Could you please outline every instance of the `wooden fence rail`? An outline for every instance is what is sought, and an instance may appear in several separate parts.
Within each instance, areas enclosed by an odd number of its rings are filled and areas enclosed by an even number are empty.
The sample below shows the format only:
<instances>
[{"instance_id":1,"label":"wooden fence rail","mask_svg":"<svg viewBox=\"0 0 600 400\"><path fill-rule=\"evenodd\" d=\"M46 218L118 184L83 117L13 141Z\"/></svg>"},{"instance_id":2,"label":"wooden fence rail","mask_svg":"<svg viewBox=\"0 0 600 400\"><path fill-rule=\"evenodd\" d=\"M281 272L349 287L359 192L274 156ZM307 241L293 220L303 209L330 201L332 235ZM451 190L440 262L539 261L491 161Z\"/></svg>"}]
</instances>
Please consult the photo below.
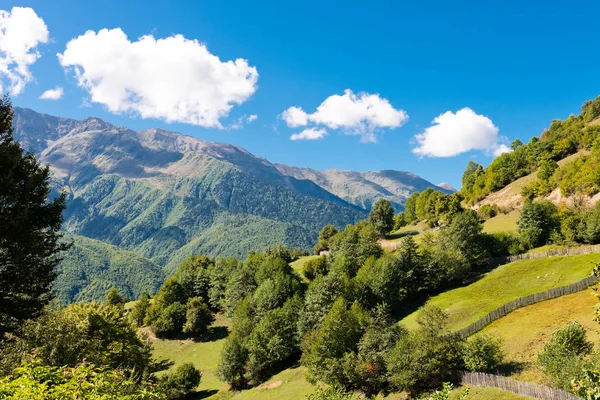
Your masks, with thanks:
<instances>
[{"instance_id":1,"label":"wooden fence rail","mask_svg":"<svg viewBox=\"0 0 600 400\"><path fill-rule=\"evenodd\" d=\"M537 303L543 301L578 292L587 288L597 282L598 278L593 275L578 282L568 285L550 289L545 291L518 298L499 307L491 311L483 317L467 326L457 331L460 336L464 338L468 337L482 329L493 321L505 316L516 309Z\"/></svg>"},{"instance_id":2,"label":"wooden fence rail","mask_svg":"<svg viewBox=\"0 0 600 400\"><path fill-rule=\"evenodd\" d=\"M586 246L569 247L556 249L552 249L540 252L528 253L521 254L503 257L497 257L492 260L493 263L500 265L522 260L528 260L559 256L571 256L595 253L600 252L600 245L584 245Z\"/></svg>"},{"instance_id":3,"label":"wooden fence rail","mask_svg":"<svg viewBox=\"0 0 600 400\"><path fill-rule=\"evenodd\" d=\"M516 394L530 397L538 399L551 400L582 400L573 394L558 389L515 380L506 377L483 373L474 373L461 371L457 373L460 384L469 385L491 387L511 392Z\"/></svg>"}]
</instances>

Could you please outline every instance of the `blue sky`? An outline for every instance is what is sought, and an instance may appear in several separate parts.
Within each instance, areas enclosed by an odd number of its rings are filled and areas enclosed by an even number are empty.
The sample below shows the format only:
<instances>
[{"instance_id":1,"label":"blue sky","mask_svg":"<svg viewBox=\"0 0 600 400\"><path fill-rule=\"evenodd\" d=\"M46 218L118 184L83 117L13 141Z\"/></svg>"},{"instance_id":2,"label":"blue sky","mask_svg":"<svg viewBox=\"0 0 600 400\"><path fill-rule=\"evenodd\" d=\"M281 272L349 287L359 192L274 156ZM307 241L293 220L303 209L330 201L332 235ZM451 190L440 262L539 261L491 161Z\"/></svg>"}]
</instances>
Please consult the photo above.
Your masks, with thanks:
<instances>
[{"instance_id":1,"label":"blue sky","mask_svg":"<svg viewBox=\"0 0 600 400\"><path fill-rule=\"evenodd\" d=\"M460 175L471 157L487 165L493 158L493 153L517 137L525 141L541 132L553 120L579 112L581 103L600 94L598 2L518 1L490 2L474 1L372 2L192 1L4 1L0 8L10 12L13 7L31 7L48 28L48 41L35 47L42 57L28 66L32 79L13 100L14 104L50 114L74 118L97 117L136 129L159 127L189 134L203 139L237 144L271 161L320 169L334 168L360 170L394 169L411 171L435 183L445 181L460 187ZM120 40L126 53L143 35L153 35L154 40L171 38L181 33L192 50L205 44L209 54L196 65L193 51L176 50L177 40L147 46L148 52L113 60L94 46L111 48L111 40ZM105 78L106 88L98 84L96 96L78 84L74 69ZM123 105L115 93L142 76L128 111L114 111ZM165 100L209 101L209 112L190 110L185 103L177 109ZM141 73L127 75L110 69L124 59ZM58 100L39 99L44 90L61 87L65 94ZM301 107L304 118L282 118L282 113L291 107ZM99 30L119 28L128 39L99 35ZM315 140L290 140L305 129L323 138ZM68 54L65 46L90 29L95 37L77 41ZM142 118L139 97L153 107L150 118ZM217 73L207 73L202 66L218 57ZM235 87L222 74L232 69L246 76L233 78ZM163 95L145 99L145 89ZM315 110L327 99L332 101L316 114ZM189 123L164 121L171 116ZM248 60L226 66L227 60ZM170 63L180 63L171 75ZM63 66L55 54L64 54ZM10 86L4 75L3 88ZM248 123L250 114L259 118ZM374 107L365 112L366 102ZM345 89L353 92L344 99Z\"/></svg>"}]
</instances>

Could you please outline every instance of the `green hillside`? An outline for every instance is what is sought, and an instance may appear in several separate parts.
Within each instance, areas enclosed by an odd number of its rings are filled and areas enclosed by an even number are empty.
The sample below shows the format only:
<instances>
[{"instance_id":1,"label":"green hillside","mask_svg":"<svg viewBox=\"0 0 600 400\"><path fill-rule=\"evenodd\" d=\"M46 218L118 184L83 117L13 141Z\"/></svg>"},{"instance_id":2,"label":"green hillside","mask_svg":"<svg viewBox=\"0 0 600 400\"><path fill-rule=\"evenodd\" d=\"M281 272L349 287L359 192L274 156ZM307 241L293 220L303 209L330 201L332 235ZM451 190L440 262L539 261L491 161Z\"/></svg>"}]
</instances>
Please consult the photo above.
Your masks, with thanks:
<instances>
[{"instance_id":1,"label":"green hillside","mask_svg":"<svg viewBox=\"0 0 600 400\"><path fill-rule=\"evenodd\" d=\"M118 289L121 295L130 298L138 298L142 293L154 294L163 281L164 277L161 267L155 263L133 252L124 250L97 240L75 235L67 235L64 240L72 240L73 246L61 256L63 260L58 267L58 276L53 287L59 302L63 304L75 301L85 301L98 300L103 301L109 289L114 287Z\"/></svg>"},{"instance_id":2,"label":"green hillside","mask_svg":"<svg viewBox=\"0 0 600 400\"><path fill-rule=\"evenodd\" d=\"M520 297L576 282L588 276L595 264L600 261L600 254L589 254L580 256L564 257L555 257L540 259L519 261L500 266L486 274L479 280L467 286L445 292L431 298L428 302L441 308L449 313L450 328L455 330L464 327L482 317L490 311L499 306ZM402 320L407 327L415 328L418 310Z\"/></svg>"}]
</instances>

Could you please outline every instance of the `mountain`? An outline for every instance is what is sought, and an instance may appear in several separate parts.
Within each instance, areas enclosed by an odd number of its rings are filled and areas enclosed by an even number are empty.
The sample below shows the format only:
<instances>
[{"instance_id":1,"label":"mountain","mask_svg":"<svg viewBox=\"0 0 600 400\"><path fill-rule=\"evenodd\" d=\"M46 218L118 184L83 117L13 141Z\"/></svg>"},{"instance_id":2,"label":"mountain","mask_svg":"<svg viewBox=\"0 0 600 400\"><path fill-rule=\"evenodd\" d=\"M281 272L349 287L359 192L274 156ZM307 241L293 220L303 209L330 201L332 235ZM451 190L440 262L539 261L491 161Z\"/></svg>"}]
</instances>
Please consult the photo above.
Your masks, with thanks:
<instances>
[{"instance_id":1,"label":"mountain","mask_svg":"<svg viewBox=\"0 0 600 400\"><path fill-rule=\"evenodd\" d=\"M457 192L458 190L453 187L453 186L446 182L441 182L443 183L439 183L437 186L451 192Z\"/></svg>"},{"instance_id":2,"label":"mountain","mask_svg":"<svg viewBox=\"0 0 600 400\"><path fill-rule=\"evenodd\" d=\"M365 218L374 200L382 196L390 199L399 210L406 198L413 191L435 186L413 174L395 171L381 171L364 173L331 170L322 172L272 164L238 146L205 141L178 133L160 129L138 131L114 125L95 117L80 121L40 114L32 110L15 107L14 122L15 138L37 154L43 163L49 163L53 173L53 189L67 192L64 229L69 233L102 241L126 250L133 251L164 268L168 275L190 254L206 253L215 256L233 256L244 258L248 252L281 243L291 247L312 248L323 225L332 224L340 228Z\"/></svg>"},{"instance_id":3,"label":"mountain","mask_svg":"<svg viewBox=\"0 0 600 400\"><path fill-rule=\"evenodd\" d=\"M406 199L414 192L420 192L431 187L447 193L457 191L451 187L437 186L410 172L388 170L365 172L332 169L323 171L306 168L300 168L279 164L275 164L278 170L288 176L301 180L309 180L326 190L345 200L366 210L370 210L373 204L377 199L382 198L389 200L397 211L403 210Z\"/></svg>"},{"instance_id":4,"label":"mountain","mask_svg":"<svg viewBox=\"0 0 600 400\"><path fill-rule=\"evenodd\" d=\"M133 252L124 250L100 241L76 235L66 235L65 239L73 245L62 255L63 260L58 267L58 277L54 283L53 289L60 304L65 304L75 301L88 301L92 300L103 301L108 291L112 288L117 288L122 295L128 298L137 298L144 293L153 295L163 282L165 277L161 267L157 264Z\"/></svg>"}]
</instances>

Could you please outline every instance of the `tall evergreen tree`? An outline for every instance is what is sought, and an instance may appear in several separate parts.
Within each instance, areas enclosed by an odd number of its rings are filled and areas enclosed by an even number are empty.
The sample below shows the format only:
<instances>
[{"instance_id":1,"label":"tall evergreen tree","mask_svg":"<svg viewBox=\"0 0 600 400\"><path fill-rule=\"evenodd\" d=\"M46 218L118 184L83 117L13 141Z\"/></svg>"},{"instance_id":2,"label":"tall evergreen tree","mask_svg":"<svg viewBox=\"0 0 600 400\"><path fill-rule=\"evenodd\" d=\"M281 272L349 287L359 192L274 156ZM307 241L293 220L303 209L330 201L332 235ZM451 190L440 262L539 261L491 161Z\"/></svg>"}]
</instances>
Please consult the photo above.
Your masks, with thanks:
<instances>
[{"instance_id":1,"label":"tall evergreen tree","mask_svg":"<svg viewBox=\"0 0 600 400\"><path fill-rule=\"evenodd\" d=\"M42 166L33 154L24 151L20 144L14 141L12 128L13 110L9 97L5 96L0 102L0 340L6 333L15 329L22 321L38 316L51 298L51 286L56 276L55 268L60 261L57 255L69 246L60 242L61 235L59 231L62 223L62 212L65 207L65 193L54 199L49 199L50 191L49 179L50 173L48 166Z\"/></svg>"}]
</instances>

